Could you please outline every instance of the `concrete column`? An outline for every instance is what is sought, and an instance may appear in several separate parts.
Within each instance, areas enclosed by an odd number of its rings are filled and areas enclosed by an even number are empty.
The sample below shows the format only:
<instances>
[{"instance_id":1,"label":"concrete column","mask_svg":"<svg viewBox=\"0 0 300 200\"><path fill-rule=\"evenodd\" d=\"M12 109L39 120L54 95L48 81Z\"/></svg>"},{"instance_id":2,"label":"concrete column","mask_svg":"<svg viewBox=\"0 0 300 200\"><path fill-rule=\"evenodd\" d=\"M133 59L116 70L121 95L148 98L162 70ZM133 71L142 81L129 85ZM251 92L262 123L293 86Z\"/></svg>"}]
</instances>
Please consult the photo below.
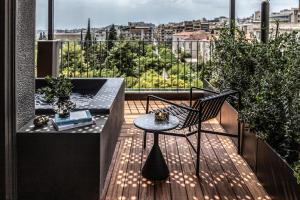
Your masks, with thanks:
<instances>
[{"instance_id":1,"label":"concrete column","mask_svg":"<svg viewBox=\"0 0 300 200\"><path fill-rule=\"evenodd\" d=\"M59 69L60 61L59 57L60 47L60 41L58 40L40 40L42 41L38 41L38 45L37 64L37 77L42 78L42 77L51 76L57 77L59 74Z\"/></svg>"},{"instance_id":2,"label":"concrete column","mask_svg":"<svg viewBox=\"0 0 300 200\"><path fill-rule=\"evenodd\" d=\"M17 125L17 129L21 127L27 123L30 119L34 117L35 111L35 103L34 99L35 89L35 64L34 60L35 54L35 14L36 4L35 0L17 0L16 11L16 64L16 105Z\"/></svg>"},{"instance_id":3,"label":"concrete column","mask_svg":"<svg viewBox=\"0 0 300 200\"><path fill-rule=\"evenodd\" d=\"M232 34L234 34L235 24L235 17L236 19L235 11L235 0L230 0L230 4L229 15L229 23Z\"/></svg>"},{"instance_id":4,"label":"concrete column","mask_svg":"<svg viewBox=\"0 0 300 200\"><path fill-rule=\"evenodd\" d=\"M270 8L270 4L268 0L263 0L262 4L261 5L261 40L263 43L267 43L269 38L269 24Z\"/></svg>"},{"instance_id":5,"label":"concrete column","mask_svg":"<svg viewBox=\"0 0 300 200\"><path fill-rule=\"evenodd\" d=\"M48 40L53 40L54 38L54 0L48 0Z\"/></svg>"}]
</instances>

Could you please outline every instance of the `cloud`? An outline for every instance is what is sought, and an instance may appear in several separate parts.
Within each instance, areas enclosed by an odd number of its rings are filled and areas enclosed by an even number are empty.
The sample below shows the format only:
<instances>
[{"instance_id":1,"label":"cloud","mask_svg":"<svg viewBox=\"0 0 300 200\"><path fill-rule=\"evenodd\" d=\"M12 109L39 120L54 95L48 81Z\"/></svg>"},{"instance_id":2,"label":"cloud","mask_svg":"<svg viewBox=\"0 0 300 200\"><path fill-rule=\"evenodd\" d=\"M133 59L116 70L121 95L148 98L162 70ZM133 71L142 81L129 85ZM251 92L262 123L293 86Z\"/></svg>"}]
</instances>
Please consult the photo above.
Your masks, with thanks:
<instances>
[{"instance_id":1,"label":"cloud","mask_svg":"<svg viewBox=\"0 0 300 200\"><path fill-rule=\"evenodd\" d=\"M229 4L229 0L87 0L55 0L55 28L64 28L85 27L87 23L87 18L91 18L92 22L92 26L97 27L104 26L112 23L119 24L127 24L128 21L141 21L152 22L157 24L171 22L195 19L201 19L202 17L211 18L228 15ZM261 0L236 0L237 7L236 11L238 17L250 16L255 11L260 9L260 4ZM37 10L36 21L38 29L46 29L47 25L47 0L36 0L37 4ZM271 11L277 11L286 8L296 7L298 3L298 0L271 0Z\"/></svg>"}]
</instances>

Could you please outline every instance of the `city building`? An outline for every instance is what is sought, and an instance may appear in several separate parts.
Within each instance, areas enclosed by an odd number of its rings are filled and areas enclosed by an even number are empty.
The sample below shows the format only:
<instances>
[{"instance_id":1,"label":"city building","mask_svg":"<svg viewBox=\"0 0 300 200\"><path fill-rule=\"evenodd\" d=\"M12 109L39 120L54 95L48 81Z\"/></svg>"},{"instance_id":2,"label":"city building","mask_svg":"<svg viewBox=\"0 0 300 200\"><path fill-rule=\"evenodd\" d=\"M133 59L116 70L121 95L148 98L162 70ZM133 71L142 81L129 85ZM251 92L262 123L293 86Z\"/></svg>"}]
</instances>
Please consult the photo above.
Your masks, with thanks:
<instances>
[{"instance_id":1,"label":"city building","mask_svg":"<svg viewBox=\"0 0 300 200\"><path fill-rule=\"evenodd\" d=\"M256 38L256 39L260 40L261 31L261 27L260 22L253 22L251 23L240 24L239 27L239 28L245 32L247 37L250 39ZM295 24L293 23L285 23L281 22L279 25L279 29L278 30L280 34L285 33L290 33L294 31L299 32L300 32L300 23ZM275 23L270 23L270 36L275 36L276 32L276 28L277 28Z\"/></svg>"},{"instance_id":2,"label":"city building","mask_svg":"<svg viewBox=\"0 0 300 200\"><path fill-rule=\"evenodd\" d=\"M125 39L144 40L152 40L154 37L154 33L155 25L151 23L139 22L128 22L128 26L122 26L120 29L120 37Z\"/></svg>"},{"instance_id":3,"label":"city building","mask_svg":"<svg viewBox=\"0 0 300 200\"><path fill-rule=\"evenodd\" d=\"M173 34L184 32L188 32L203 31L209 32L210 30L210 25L206 19L201 19L203 20L182 21L184 22L174 23L174 22L166 24L162 24L157 27L156 32L156 39L160 40L161 41L171 41L173 38Z\"/></svg>"},{"instance_id":4,"label":"city building","mask_svg":"<svg viewBox=\"0 0 300 200\"><path fill-rule=\"evenodd\" d=\"M186 56L186 61L189 62L198 62L200 57L201 58L205 60L206 62L209 58L210 52L210 42L212 38L211 34L202 30L198 31L192 32L183 32L174 34L172 38L172 52L176 55L177 55L184 52Z\"/></svg>"},{"instance_id":5,"label":"city building","mask_svg":"<svg viewBox=\"0 0 300 200\"><path fill-rule=\"evenodd\" d=\"M300 21L300 16L299 9L297 8L294 8L290 9L286 9L282 10L279 12L273 12L270 17L271 21L277 21L287 23L299 23Z\"/></svg>"},{"instance_id":6,"label":"city building","mask_svg":"<svg viewBox=\"0 0 300 200\"><path fill-rule=\"evenodd\" d=\"M81 32L77 32L79 33L55 33L54 36L55 39L65 41L80 41L82 37L83 38L84 38L86 33L82 33L81 35Z\"/></svg>"},{"instance_id":7,"label":"city building","mask_svg":"<svg viewBox=\"0 0 300 200\"><path fill-rule=\"evenodd\" d=\"M160 41L171 41L172 39L172 37L175 31L174 26L173 24L162 24L157 27L155 35L156 35L156 39Z\"/></svg>"}]
</instances>

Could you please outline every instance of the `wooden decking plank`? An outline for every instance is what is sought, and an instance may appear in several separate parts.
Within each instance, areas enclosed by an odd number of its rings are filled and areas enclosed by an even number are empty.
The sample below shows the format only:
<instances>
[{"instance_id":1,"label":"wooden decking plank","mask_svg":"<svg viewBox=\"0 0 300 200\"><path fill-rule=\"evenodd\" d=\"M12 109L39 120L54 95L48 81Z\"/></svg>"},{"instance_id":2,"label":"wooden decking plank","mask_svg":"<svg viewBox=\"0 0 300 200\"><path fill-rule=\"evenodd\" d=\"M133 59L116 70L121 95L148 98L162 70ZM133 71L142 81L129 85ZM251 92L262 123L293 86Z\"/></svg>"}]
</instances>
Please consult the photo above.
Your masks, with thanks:
<instances>
[{"instance_id":1,"label":"wooden decking plank","mask_svg":"<svg viewBox=\"0 0 300 200\"><path fill-rule=\"evenodd\" d=\"M221 144L225 150L228 154L231 160L235 166L244 182L247 186L254 199L259 200L269 200L270 198L263 187L259 182L257 178L248 165L243 159L240 155L237 154L237 151L235 146L230 138L223 136L216 136L218 137ZM215 131L224 132L226 132L225 131L222 126L218 123L216 119L214 119L210 121L210 125L214 128Z\"/></svg>"},{"instance_id":2,"label":"wooden decking plank","mask_svg":"<svg viewBox=\"0 0 300 200\"><path fill-rule=\"evenodd\" d=\"M204 147L201 147L200 160L200 177L199 181L203 191L205 199L213 200L217 200L221 199L220 194L219 194L214 181L213 176L209 168L202 149ZM190 151L194 161L194 166L196 170L196 154L192 148L190 146ZM191 142L193 143L194 147L196 147L197 139L196 135L192 135L191 137L190 135Z\"/></svg>"},{"instance_id":3,"label":"wooden decking plank","mask_svg":"<svg viewBox=\"0 0 300 200\"><path fill-rule=\"evenodd\" d=\"M141 135L141 131L140 131L135 127L133 125L126 122L126 123L123 124L122 129L120 136L123 137L128 137L139 136Z\"/></svg>"},{"instance_id":4,"label":"wooden decking plank","mask_svg":"<svg viewBox=\"0 0 300 200\"><path fill-rule=\"evenodd\" d=\"M108 189L110 185L114 170L115 165L117 160L117 157L121 149L121 145L122 141L118 141L116 145L116 148L112 158L111 164L109 169L107 175L105 182L105 183L102 193L100 197L100 200L104 200L105 199L107 195Z\"/></svg>"},{"instance_id":5,"label":"wooden decking plank","mask_svg":"<svg viewBox=\"0 0 300 200\"><path fill-rule=\"evenodd\" d=\"M181 138L177 137L176 140L177 145L178 149L180 162L182 167L184 182L185 187L186 187L188 199L199 200L200 200L204 199L204 195L201 189L201 185L200 184L197 176L196 175L195 169L192 156L190 152L188 144L185 138Z\"/></svg>"},{"instance_id":6,"label":"wooden decking plank","mask_svg":"<svg viewBox=\"0 0 300 200\"><path fill-rule=\"evenodd\" d=\"M127 166L129 158L130 155L129 155L132 143L132 138L124 138L124 142L122 146L122 150L120 152L117 158L116 166L114 169L114 175L111 180L111 187L109 187L108 192L106 198L108 200L113 200L117 199L122 200L125 198L122 195L125 182L124 174L125 175L126 174Z\"/></svg>"},{"instance_id":7,"label":"wooden decking plank","mask_svg":"<svg viewBox=\"0 0 300 200\"><path fill-rule=\"evenodd\" d=\"M168 180L160 181L155 181L155 199L157 200L161 199L166 200L171 200L171 192L170 177L166 179ZM160 135L159 138L159 144L165 160L168 166L168 162L166 148L166 142L165 137L164 135Z\"/></svg>"},{"instance_id":8,"label":"wooden decking plank","mask_svg":"<svg viewBox=\"0 0 300 200\"><path fill-rule=\"evenodd\" d=\"M226 151L223 147L217 136L218 135L206 134L206 136L212 147L218 160L221 165L222 169L227 173L227 178L236 195L238 199L253 199L252 195L248 189L247 185L245 183L237 170L232 162L231 158L229 156ZM206 124L211 127L215 132L216 130L209 123Z\"/></svg>"},{"instance_id":9,"label":"wooden decking plank","mask_svg":"<svg viewBox=\"0 0 300 200\"><path fill-rule=\"evenodd\" d=\"M166 142L167 157L169 170L170 171L171 191L171 198L174 200L181 200L188 199L187 193L184 182L183 174L180 161L178 152L176 144L176 140L175 137L169 136L165 136Z\"/></svg>"},{"instance_id":10,"label":"wooden decking plank","mask_svg":"<svg viewBox=\"0 0 300 200\"><path fill-rule=\"evenodd\" d=\"M125 101L125 122L122 127L121 134L118 140L118 144L108 176L104 190L103 199L113 200L136 199L142 200L147 199L151 200L188 199L220 200L221 199L244 199L267 200L271 199L267 194L259 183L255 175L241 156L237 155L236 148L230 138L223 136L216 136L202 133L200 172L200 178L196 179L191 179L195 173L195 153L186 141L182 138L177 138L170 136L164 136L160 135L160 146L169 167L171 174L170 179L162 182L151 182L141 177L140 170L144 163L153 144L153 134L148 134L147 150L142 150L142 131L134 127L133 120L137 117L142 114L146 106L146 101ZM221 131L222 128L217 121L213 120L208 123L203 123L205 128ZM167 106L165 103L158 101L151 101L150 106L150 110L157 109ZM195 144L198 138L194 135L189 138ZM139 165L137 161L137 154L141 156ZM178 104L189 102L176 101L172 101ZM137 187L131 187L136 180ZM195 183L195 188L187 184ZM250 198L245 194L249 194Z\"/></svg>"},{"instance_id":11,"label":"wooden decking plank","mask_svg":"<svg viewBox=\"0 0 300 200\"><path fill-rule=\"evenodd\" d=\"M143 114L145 114L145 110L146 112L145 108L141 102L142 101L134 101L136 107L138 111L138 113Z\"/></svg>"},{"instance_id":12,"label":"wooden decking plank","mask_svg":"<svg viewBox=\"0 0 300 200\"><path fill-rule=\"evenodd\" d=\"M131 106L129 102L130 101L126 101L124 106L125 112L125 116L127 114L131 114Z\"/></svg>"},{"instance_id":13,"label":"wooden decking plank","mask_svg":"<svg viewBox=\"0 0 300 200\"><path fill-rule=\"evenodd\" d=\"M207 138L205 133L201 133L201 147L203 151L205 159L207 160L207 165L213 176L213 179L215 183L217 189L220 195L221 199L226 199L224 200L233 199L231 200L237 199L237 198L227 178L227 172L224 172L218 160L212 147Z\"/></svg>"},{"instance_id":14,"label":"wooden decking plank","mask_svg":"<svg viewBox=\"0 0 300 200\"><path fill-rule=\"evenodd\" d=\"M133 141L130 154L129 161L127 167L127 172L126 172L124 188L122 195L124 197L126 197L126 199L138 199L139 193L139 183L142 178L140 173L142 161L142 141L141 137L135 136L134 138L133 136ZM141 130L137 130L135 131L139 131Z\"/></svg>"},{"instance_id":15,"label":"wooden decking plank","mask_svg":"<svg viewBox=\"0 0 300 200\"><path fill-rule=\"evenodd\" d=\"M152 200L156 199L155 198L154 188L154 184L153 182L146 179L147 178L142 178L139 183L140 183L139 190L139 199ZM142 150L143 155L142 158L142 166L144 166L144 164L147 158L151 148L153 144L153 136L152 134L148 134L147 137L147 144L146 148Z\"/></svg>"}]
</instances>

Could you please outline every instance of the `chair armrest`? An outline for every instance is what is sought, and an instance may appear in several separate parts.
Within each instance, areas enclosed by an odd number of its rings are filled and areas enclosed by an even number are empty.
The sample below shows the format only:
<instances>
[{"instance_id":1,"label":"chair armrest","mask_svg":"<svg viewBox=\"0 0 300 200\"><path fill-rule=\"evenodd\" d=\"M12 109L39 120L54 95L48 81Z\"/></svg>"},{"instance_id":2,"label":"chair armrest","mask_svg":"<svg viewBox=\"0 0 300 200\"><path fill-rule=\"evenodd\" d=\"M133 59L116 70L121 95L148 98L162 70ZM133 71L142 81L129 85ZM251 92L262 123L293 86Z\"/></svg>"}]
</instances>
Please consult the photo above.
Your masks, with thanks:
<instances>
[{"instance_id":1,"label":"chair armrest","mask_svg":"<svg viewBox=\"0 0 300 200\"><path fill-rule=\"evenodd\" d=\"M195 87L191 87L191 91L195 90L194 89L203 91L212 93L216 94L220 94L220 92L217 92L212 90L201 88Z\"/></svg>"},{"instance_id":2,"label":"chair armrest","mask_svg":"<svg viewBox=\"0 0 300 200\"><path fill-rule=\"evenodd\" d=\"M153 95L149 95L147 98L147 103L146 112L148 115L149 109L149 103L150 99L155 99L166 103L177 107L179 108L186 109L184 110L198 112L200 111L186 106L180 105L177 104L167 100Z\"/></svg>"},{"instance_id":3,"label":"chair armrest","mask_svg":"<svg viewBox=\"0 0 300 200\"><path fill-rule=\"evenodd\" d=\"M241 93L240 92L235 90L228 89L223 91L230 91L230 97L235 100L239 100L240 98Z\"/></svg>"},{"instance_id":4,"label":"chair armrest","mask_svg":"<svg viewBox=\"0 0 300 200\"><path fill-rule=\"evenodd\" d=\"M193 91L194 89L197 90L203 91L215 94L221 94L218 92L207 89L205 89L197 87L191 87L190 90L190 99L189 97L190 103L190 107L192 107L192 103Z\"/></svg>"}]
</instances>

